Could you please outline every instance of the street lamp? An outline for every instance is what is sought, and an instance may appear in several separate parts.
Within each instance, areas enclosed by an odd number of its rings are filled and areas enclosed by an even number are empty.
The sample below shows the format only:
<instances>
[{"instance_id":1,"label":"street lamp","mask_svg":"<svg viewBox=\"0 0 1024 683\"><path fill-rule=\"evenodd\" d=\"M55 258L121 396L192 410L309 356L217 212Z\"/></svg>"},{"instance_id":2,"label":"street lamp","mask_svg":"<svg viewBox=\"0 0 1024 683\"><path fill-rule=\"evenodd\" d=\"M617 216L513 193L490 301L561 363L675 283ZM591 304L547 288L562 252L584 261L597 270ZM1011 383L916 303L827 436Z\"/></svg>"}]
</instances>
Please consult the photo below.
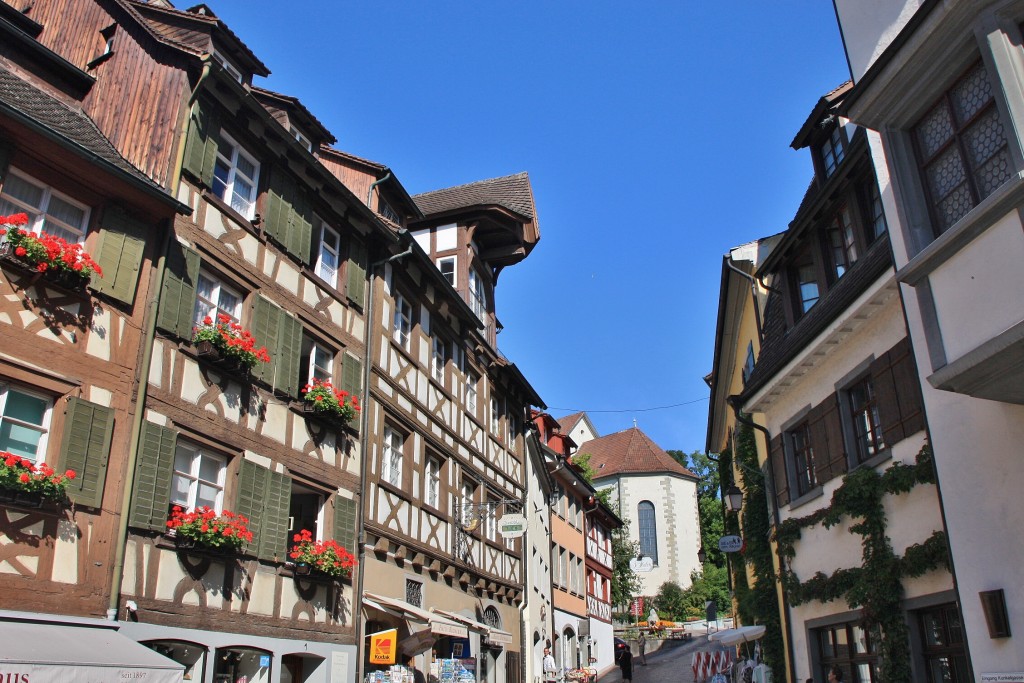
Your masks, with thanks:
<instances>
[{"instance_id":1,"label":"street lamp","mask_svg":"<svg viewBox=\"0 0 1024 683\"><path fill-rule=\"evenodd\" d=\"M733 483L725 493L724 498L727 509L731 512L737 512L741 509L743 500L743 492Z\"/></svg>"},{"instance_id":2,"label":"street lamp","mask_svg":"<svg viewBox=\"0 0 1024 683\"><path fill-rule=\"evenodd\" d=\"M697 552L697 558L700 564L706 563L707 555L702 545Z\"/></svg>"}]
</instances>

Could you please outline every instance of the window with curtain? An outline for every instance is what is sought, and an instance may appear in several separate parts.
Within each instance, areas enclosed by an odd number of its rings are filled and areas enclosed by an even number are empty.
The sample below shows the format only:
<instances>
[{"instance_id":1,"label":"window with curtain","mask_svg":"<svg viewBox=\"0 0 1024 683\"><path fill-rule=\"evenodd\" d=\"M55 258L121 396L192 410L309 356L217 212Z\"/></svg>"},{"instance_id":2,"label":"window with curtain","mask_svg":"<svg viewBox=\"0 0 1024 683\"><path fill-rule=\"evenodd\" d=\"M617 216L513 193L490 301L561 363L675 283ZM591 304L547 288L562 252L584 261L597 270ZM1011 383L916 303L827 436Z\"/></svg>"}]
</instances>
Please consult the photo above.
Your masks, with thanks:
<instances>
[{"instance_id":1,"label":"window with curtain","mask_svg":"<svg viewBox=\"0 0 1024 683\"><path fill-rule=\"evenodd\" d=\"M651 557L654 563L658 564L657 531L654 503L647 501L643 501L638 504L637 514L639 534L640 551L644 557Z\"/></svg>"}]
</instances>

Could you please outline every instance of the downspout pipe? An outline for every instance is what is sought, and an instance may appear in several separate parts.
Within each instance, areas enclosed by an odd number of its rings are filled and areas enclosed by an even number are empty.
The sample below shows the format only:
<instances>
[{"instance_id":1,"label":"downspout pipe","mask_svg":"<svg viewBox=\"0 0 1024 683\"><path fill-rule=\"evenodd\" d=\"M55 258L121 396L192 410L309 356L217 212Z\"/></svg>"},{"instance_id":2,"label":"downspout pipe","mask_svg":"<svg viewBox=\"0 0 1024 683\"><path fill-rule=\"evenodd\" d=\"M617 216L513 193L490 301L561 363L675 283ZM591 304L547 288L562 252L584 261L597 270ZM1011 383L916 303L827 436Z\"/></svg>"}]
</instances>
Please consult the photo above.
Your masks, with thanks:
<instances>
[{"instance_id":1,"label":"downspout pipe","mask_svg":"<svg viewBox=\"0 0 1024 683\"><path fill-rule=\"evenodd\" d=\"M727 398L727 402L733 409L736 420L741 423L759 431L764 435L766 443L768 463L768 478L771 484L772 494L770 503L772 507L773 516L777 524L780 517L780 512L777 497L773 494L777 490L775 477L770 455L771 434L767 428L757 423L743 413L739 396L732 395ZM795 655L793 643L791 610L784 584L780 583L786 635L787 653L789 664L789 680L797 681L795 667ZM782 558L779 557L780 569L782 569Z\"/></svg>"},{"instance_id":2,"label":"downspout pipe","mask_svg":"<svg viewBox=\"0 0 1024 683\"><path fill-rule=\"evenodd\" d=\"M137 375L137 385L127 464L122 487L123 492L121 510L115 540L115 556L112 569L110 596L107 612L107 620L118 621L124 560L136 464L140 448L140 443L148 393L148 380L155 341L156 321L164 277L166 259L174 232L172 219L165 231L163 246L156 265L156 277L152 279L154 292L150 297L147 313L145 333Z\"/></svg>"},{"instance_id":3,"label":"downspout pipe","mask_svg":"<svg viewBox=\"0 0 1024 683\"><path fill-rule=\"evenodd\" d=\"M371 203L373 191L377 186L385 182L390 179L392 175L391 171L388 171L383 177L375 181L370 185L368 190L367 195L366 203L367 207L371 207Z\"/></svg>"},{"instance_id":4,"label":"downspout pipe","mask_svg":"<svg viewBox=\"0 0 1024 683\"><path fill-rule=\"evenodd\" d=\"M360 401L362 408L360 412L360 477L365 483L369 460L369 402L374 340L378 338L374 331L375 287L376 278L374 274L378 266L398 260L412 254L413 250L411 244L406 250L370 264L367 270L369 283L366 302L367 308L366 321L367 338L363 360L363 389ZM362 600L365 568L365 536L364 485L360 488L358 521L356 537L359 570L355 575L353 590L354 609L353 615L361 613L363 608ZM365 620L360 620L361 626L356 645L357 665L357 682L364 679L363 655L365 635ZM408 234L403 230L402 237Z\"/></svg>"}]
</instances>

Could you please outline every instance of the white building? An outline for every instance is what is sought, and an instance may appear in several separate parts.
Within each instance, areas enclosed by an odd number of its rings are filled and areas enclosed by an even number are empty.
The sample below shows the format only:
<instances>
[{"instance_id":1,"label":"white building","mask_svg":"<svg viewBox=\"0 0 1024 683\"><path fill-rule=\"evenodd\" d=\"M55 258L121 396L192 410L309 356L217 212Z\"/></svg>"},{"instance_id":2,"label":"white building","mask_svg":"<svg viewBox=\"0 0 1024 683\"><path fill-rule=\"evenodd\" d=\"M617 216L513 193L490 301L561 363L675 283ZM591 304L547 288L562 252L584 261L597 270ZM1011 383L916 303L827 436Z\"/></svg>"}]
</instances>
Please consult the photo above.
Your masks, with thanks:
<instances>
[{"instance_id":1,"label":"white building","mask_svg":"<svg viewBox=\"0 0 1024 683\"><path fill-rule=\"evenodd\" d=\"M671 581L685 588L691 584L690 573L701 568L697 555L701 543L697 502L697 476L678 463L637 427L629 429L582 443L576 452L581 455L590 454L590 465L595 471L594 486L599 489L612 489L612 506L619 518L628 523L630 539L639 543L642 554L653 561L653 570L640 574L642 582L641 595L654 596L663 583Z\"/></svg>"},{"instance_id":2,"label":"white building","mask_svg":"<svg viewBox=\"0 0 1024 683\"><path fill-rule=\"evenodd\" d=\"M844 113L867 130L892 242L894 264L920 374L961 608L964 635L974 680L988 680L987 674L1024 671L1024 587L1018 577L1021 553L1017 539L1024 524L1024 506L1018 502L1024 477L1019 445L1024 441L1024 236L1024 143L1021 138L1024 119L1024 6L1019 2L834 0L855 85L844 104ZM960 675L944 680L970 680Z\"/></svg>"}]
</instances>

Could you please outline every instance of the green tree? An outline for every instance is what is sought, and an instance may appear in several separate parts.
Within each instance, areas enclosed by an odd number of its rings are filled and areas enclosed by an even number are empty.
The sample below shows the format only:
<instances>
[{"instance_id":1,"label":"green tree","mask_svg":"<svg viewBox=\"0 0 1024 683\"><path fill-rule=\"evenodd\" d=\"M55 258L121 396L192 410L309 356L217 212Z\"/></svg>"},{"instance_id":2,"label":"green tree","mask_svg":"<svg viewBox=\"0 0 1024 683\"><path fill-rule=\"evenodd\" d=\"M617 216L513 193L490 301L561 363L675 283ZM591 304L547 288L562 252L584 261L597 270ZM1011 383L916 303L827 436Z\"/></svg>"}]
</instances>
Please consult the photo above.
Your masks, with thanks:
<instances>
[{"instance_id":1,"label":"green tree","mask_svg":"<svg viewBox=\"0 0 1024 683\"><path fill-rule=\"evenodd\" d=\"M681 621L686 619L686 609L685 592L677 583L669 581L661 585L657 594L654 598L654 605L661 617L674 621Z\"/></svg>"},{"instance_id":2,"label":"green tree","mask_svg":"<svg viewBox=\"0 0 1024 683\"><path fill-rule=\"evenodd\" d=\"M679 450L668 450L667 453L674 459L692 472L699 478L698 487L698 497L718 497L720 490L720 476L718 462L706 453L695 451L688 455Z\"/></svg>"},{"instance_id":3,"label":"green tree","mask_svg":"<svg viewBox=\"0 0 1024 683\"><path fill-rule=\"evenodd\" d=\"M593 485L593 481L596 475L594 468L590 465L591 455L587 453L576 453L569 460L570 464L588 484Z\"/></svg>"},{"instance_id":4,"label":"green tree","mask_svg":"<svg viewBox=\"0 0 1024 683\"><path fill-rule=\"evenodd\" d=\"M629 562L639 554L639 543L630 540L628 533L629 521L624 519L622 528L613 531L611 539L612 543L613 569L611 591L612 605L619 606L628 605L632 598L639 593L641 586L641 581L639 576L631 567Z\"/></svg>"}]
</instances>

